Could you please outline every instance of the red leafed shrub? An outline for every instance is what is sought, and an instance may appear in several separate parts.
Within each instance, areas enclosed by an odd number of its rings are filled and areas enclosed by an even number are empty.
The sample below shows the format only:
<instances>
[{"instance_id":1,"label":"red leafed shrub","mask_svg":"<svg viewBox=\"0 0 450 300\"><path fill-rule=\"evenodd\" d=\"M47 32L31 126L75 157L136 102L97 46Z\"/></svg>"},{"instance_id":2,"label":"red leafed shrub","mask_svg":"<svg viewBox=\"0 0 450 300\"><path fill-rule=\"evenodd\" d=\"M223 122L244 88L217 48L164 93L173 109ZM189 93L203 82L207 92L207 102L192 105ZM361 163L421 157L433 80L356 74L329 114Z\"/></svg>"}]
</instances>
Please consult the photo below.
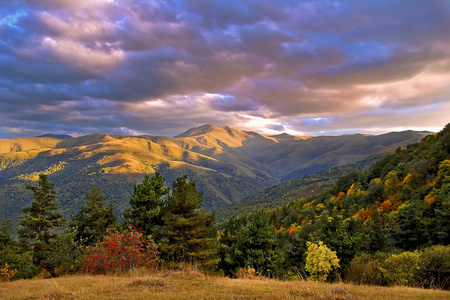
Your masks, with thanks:
<instances>
[{"instance_id":1,"label":"red leafed shrub","mask_svg":"<svg viewBox=\"0 0 450 300\"><path fill-rule=\"evenodd\" d=\"M160 261L156 245L149 236L146 240L142 233L133 228L129 227L129 232L120 232L115 229L109 229L102 242L88 250L88 254L85 259L85 263L84 267L87 272L93 274L104 274L108 272L118 272L123 273L138 267L143 267L150 268Z\"/></svg>"}]
</instances>

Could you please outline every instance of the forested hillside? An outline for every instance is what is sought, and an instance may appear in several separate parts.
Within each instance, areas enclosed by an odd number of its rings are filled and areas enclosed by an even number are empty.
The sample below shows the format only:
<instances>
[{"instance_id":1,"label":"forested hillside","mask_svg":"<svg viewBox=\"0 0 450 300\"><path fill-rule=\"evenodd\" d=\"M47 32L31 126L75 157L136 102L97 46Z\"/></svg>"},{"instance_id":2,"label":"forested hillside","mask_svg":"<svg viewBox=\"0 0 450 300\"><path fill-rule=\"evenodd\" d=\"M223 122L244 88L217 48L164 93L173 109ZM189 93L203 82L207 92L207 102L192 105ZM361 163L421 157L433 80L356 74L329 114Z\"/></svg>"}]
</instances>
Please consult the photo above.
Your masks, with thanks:
<instances>
[{"instance_id":1,"label":"forested hillside","mask_svg":"<svg viewBox=\"0 0 450 300\"><path fill-rule=\"evenodd\" d=\"M163 172L168 182L172 182L184 174L195 180L205 196L204 207L211 211L236 203L260 190L274 185L285 179L294 178L324 170L336 165L343 165L364 159L370 155L392 151L399 145L405 145L419 140L427 133L410 131L392 133L376 136L351 135L324 137L302 137L283 135L270 137L251 132L242 131L228 127L206 125L188 131L176 137L152 136L132 136L99 134L77 137L46 135L41 137L0 140L0 219L10 218L16 220L22 210L31 200L31 194L25 190L25 186L37 180L41 173L47 174L54 184L60 209L66 217L77 212L83 203L85 193L95 187L99 187L107 202L113 202L116 214L121 215L126 207L132 194L133 185L141 181L145 174L152 174L157 170Z\"/></svg>"},{"instance_id":2,"label":"forested hillside","mask_svg":"<svg viewBox=\"0 0 450 300\"><path fill-rule=\"evenodd\" d=\"M339 260L338 271L341 277L359 282L378 284L398 284L448 287L450 275L450 248L437 246L450 244L450 123L441 132L428 136L418 143L402 148L372 165L367 170L355 171L339 178L334 186L315 196L297 199L278 209L255 212L241 218L231 217L222 232L221 265L231 275L243 266L250 265L261 272L281 275L294 270L302 272L308 267L307 254L310 250L306 242L324 245L336 253Z\"/></svg>"},{"instance_id":3,"label":"forested hillside","mask_svg":"<svg viewBox=\"0 0 450 300\"><path fill-rule=\"evenodd\" d=\"M375 155L358 162L346 165L333 167L327 170L311 175L307 175L300 178L290 180L271 187L267 188L260 192L247 197L236 203L216 210L217 220L220 225L232 216L243 216L249 213L262 209L266 210L281 207L294 200L310 196L315 195L328 188L332 188L340 177L354 171L360 171L369 167L374 163L382 159L385 155Z\"/></svg>"}]
</instances>

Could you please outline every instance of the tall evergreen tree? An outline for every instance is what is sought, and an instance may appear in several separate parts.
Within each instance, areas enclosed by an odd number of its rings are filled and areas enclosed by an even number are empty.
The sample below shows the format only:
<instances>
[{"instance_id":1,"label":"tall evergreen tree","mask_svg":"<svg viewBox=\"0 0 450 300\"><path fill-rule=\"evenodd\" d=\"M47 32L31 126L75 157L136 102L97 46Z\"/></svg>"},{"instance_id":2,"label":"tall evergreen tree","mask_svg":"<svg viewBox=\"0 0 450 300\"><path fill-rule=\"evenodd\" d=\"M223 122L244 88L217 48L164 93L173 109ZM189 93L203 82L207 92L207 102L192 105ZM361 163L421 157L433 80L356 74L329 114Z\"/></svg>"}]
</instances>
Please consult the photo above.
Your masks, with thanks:
<instances>
[{"instance_id":1,"label":"tall evergreen tree","mask_svg":"<svg viewBox=\"0 0 450 300\"><path fill-rule=\"evenodd\" d=\"M240 266L246 265L244 254L241 249L239 249L240 242L241 242L244 235L244 224L243 220L232 216L228 221L225 227L221 233L220 237L219 258L220 256L219 268L223 270L226 275L230 276L234 274Z\"/></svg>"},{"instance_id":2,"label":"tall evergreen tree","mask_svg":"<svg viewBox=\"0 0 450 300\"><path fill-rule=\"evenodd\" d=\"M152 177L146 174L142 183L134 186L134 193L130 200L130 208L125 211L124 216L127 225L135 225L137 222L137 226L143 230L146 234L151 235L153 240L158 243L160 240L161 229L164 223L163 220L164 207L165 203L163 197L170 192L170 188L165 187L165 179L158 170Z\"/></svg>"},{"instance_id":3,"label":"tall evergreen tree","mask_svg":"<svg viewBox=\"0 0 450 300\"><path fill-rule=\"evenodd\" d=\"M196 186L196 181L187 181L187 174L176 180L173 184L173 194L169 196L166 207L167 211L164 217L165 225L164 236L165 240L162 246L162 254L165 259L177 262L194 262L199 263L206 267L210 267L218 262L217 256L217 242L215 238L215 229L214 225L215 218L215 214L206 212L205 210L200 209L203 201L203 191L198 192Z\"/></svg>"},{"instance_id":4,"label":"tall evergreen tree","mask_svg":"<svg viewBox=\"0 0 450 300\"><path fill-rule=\"evenodd\" d=\"M277 274L285 259L285 253L279 244L275 233L273 224L271 224L270 215L261 210L254 214L247 224L245 230L245 234L238 243L240 249L244 254L246 264L252 266L260 273L271 276L272 275Z\"/></svg>"},{"instance_id":5,"label":"tall evergreen tree","mask_svg":"<svg viewBox=\"0 0 450 300\"><path fill-rule=\"evenodd\" d=\"M17 231L20 240L29 245L31 252L31 263L36 265L46 258L45 252L49 250L50 246L50 240L57 237L57 231L58 227L64 225L65 220L60 212L56 212L57 208L57 204L55 198L54 183L49 182L46 174L40 174L37 186L28 185L25 187L33 192L34 199L29 207L21 209L26 214L21 216L20 226Z\"/></svg>"},{"instance_id":6,"label":"tall evergreen tree","mask_svg":"<svg viewBox=\"0 0 450 300\"><path fill-rule=\"evenodd\" d=\"M10 270L19 270L15 278L23 277L24 272L21 270L29 269L30 253L23 251L19 244L12 238L10 230L11 225L11 220L7 219L0 222L0 269L6 266L4 264L8 264ZM2 272L2 276L5 275L11 279L10 275Z\"/></svg>"},{"instance_id":7,"label":"tall evergreen tree","mask_svg":"<svg viewBox=\"0 0 450 300\"><path fill-rule=\"evenodd\" d=\"M107 229L110 228L117 227L117 216L114 215L112 202L105 208L104 200L100 190L98 187L94 187L92 190L87 192L86 195L87 200L86 205L83 205L80 212L72 217L72 221L69 226L76 230L75 240L85 246L93 246L103 238L106 234Z\"/></svg>"},{"instance_id":8,"label":"tall evergreen tree","mask_svg":"<svg viewBox=\"0 0 450 300\"><path fill-rule=\"evenodd\" d=\"M286 272L290 264L286 259L287 255L287 242L288 238L287 233L276 234L274 224L271 219L271 214L260 210L247 216L245 225L243 219L230 218L225 228L222 232L220 240L221 245L219 254L221 259L219 265L227 275L232 275L241 268L246 267L252 267L260 274L267 276L283 276Z\"/></svg>"},{"instance_id":9,"label":"tall evergreen tree","mask_svg":"<svg viewBox=\"0 0 450 300\"><path fill-rule=\"evenodd\" d=\"M399 246L406 250L411 250L418 249L420 246L427 245L429 238L429 234L428 229L426 225L426 221L423 217L424 212L423 208L423 200L420 199L418 195L414 195L412 199L405 205L400 208L397 215L397 223L401 231L397 233L396 240L399 241Z\"/></svg>"},{"instance_id":10,"label":"tall evergreen tree","mask_svg":"<svg viewBox=\"0 0 450 300\"><path fill-rule=\"evenodd\" d=\"M447 178L444 182L439 191L437 197L437 203L435 211L436 216L434 221L435 227L433 232L435 244L439 244L448 245L450 240L450 176L447 176Z\"/></svg>"},{"instance_id":11,"label":"tall evergreen tree","mask_svg":"<svg viewBox=\"0 0 450 300\"><path fill-rule=\"evenodd\" d=\"M368 218L365 222L365 225L367 229L367 236L369 240L369 252L373 254L377 252L386 252L391 251L395 242L391 232L396 228L392 228L392 226L387 226L389 225L388 220L384 221L384 218L390 219L392 224L392 217L384 213L381 216L379 211L375 208L373 211L373 215Z\"/></svg>"}]
</instances>

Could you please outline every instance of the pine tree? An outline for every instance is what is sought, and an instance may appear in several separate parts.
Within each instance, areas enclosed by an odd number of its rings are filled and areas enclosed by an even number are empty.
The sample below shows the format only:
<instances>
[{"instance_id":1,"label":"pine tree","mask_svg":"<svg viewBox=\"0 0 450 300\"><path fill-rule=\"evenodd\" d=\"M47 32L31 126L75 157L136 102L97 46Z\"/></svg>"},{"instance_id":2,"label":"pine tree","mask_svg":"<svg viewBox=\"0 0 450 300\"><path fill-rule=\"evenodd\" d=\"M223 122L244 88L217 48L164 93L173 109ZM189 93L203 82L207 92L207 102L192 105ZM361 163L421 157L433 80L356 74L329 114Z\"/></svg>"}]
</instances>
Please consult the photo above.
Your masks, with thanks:
<instances>
[{"instance_id":1,"label":"pine tree","mask_svg":"<svg viewBox=\"0 0 450 300\"><path fill-rule=\"evenodd\" d=\"M220 240L219 257L220 257L219 268L223 270L226 275L231 276L236 272L239 267L245 265L246 261L245 260L244 253L239 249L239 245L244 235L244 222L240 219L233 216L228 220L225 228L221 232L220 236Z\"/></svg>"},{"instance_id":2,"label":"pine tree","mask_svg":"<svg viewBox=\"0 0 450 300\"><path fill-rule=\"evenodd\" d=\"M204 210L200 209L203 201L203 191L197 192L196 181L187 181L187 174L176 180L173 184L173 191L167 202L167 211L164 217L165 226L164 235L165 240L162 246L162 254L165 259L177 262L183 262L199 263L206 267L210 267L219 261L216 259L217 251L217 243L215 237L215 229L213 225L215 220L215 215Z\"/></svg>"},{"instance_id":3,"label":"pine tree","mask_svg":"<svg viewBox=\"0 0 450 300\"><path fill-rule=\"evenodd\" d=\"M262 209L253 215L247 224L245 230L245 234L238 243L239 250L241 250L244 255L246 264L251 266L261 274L270 276L276 274L280 270L285 259L285 252L283 251L275 233L273 224L271 223L270 214L265 213Z\"/></svg>"},{"instance_id":4,"label":"pine tree","mask_svg":"<svg viewBox=\"0 0 450 300\"><path fill-rule=\"evenodd\" d=\"M447 178L442 185L438 192L437 199L437 206L435 210L435 216L434 221L435 227L433 231L434 238L434 242L437 244L449 245L450 241L450 176L447 176Z\"/></svg>"},{"instance_id":5,"label":"pine tree","mask_svg":"<svg viewBox=\"0 0 450 300\"><path fill-rule=\"evenodd\" d=\"M75 240L85 246L94 246L97 242L101 241L106 234L107 229L117 227L117 216L114 215L113 209L113 205L111 202L106 209L103 197L99 188L95 187L92 190L87 192L86 195L87 200L86 205L83 205L80 212L72 217L72 222L70 223L70 227L76 230Z\"/></svg>"},{"instance_id":6,"label":"pine tree","mask_svg":"<svg viewBox=\"0 0 450 300\"><path fill-rule=\"evenodd\" d=\"M10 219L6 219L2 221L0 225L0 251L9 246L14 244L14 241L10 234L9 230L11 226L11 221Z\"/></svg>"},{"instance_id":7,"label":"pine tree","mask_svg":"<svg viewBox=\"0 0 450 300\"><path fill-rule=\"evenodd\" d=\"M18 246L18 244L11 236L10 228L12 224L11 225L11 220L7 219L0 222L0 269L4 271L17 269L20 267L27 266L29 261L28 253L22 254ZM7 280L12 278L14 274L1 272L0 282L5 279ZM5 266L9 266L9 267L5 270Z\"/></svg>"},{"instance_id":8,"label":"pine tree","mask_svg":"<svg viewBox=\"0 0 450 300\"><path fill-rule=\"evenodd\" d=\"M423 202L418 195L414 195L411 199L410 202L403 206L399 210L397 216L397 223L401 231L397 233L396 240L399 246L406 250L411 250L418 249L419 247L427 244L429 240L429 234L426 222L424 218Z\"/></svg>"},{"instance_id":9,"label":"pine tree","mask_svg":"<svg viewBox=\"0 0 450 300\"><path fill-rule=\"evenodd\" d=\"M21 216L20 226L18 230L18 235L20 240L29 245L31 252L31 264L39 264L45 257L45 253L50 247L50 240L57 237L57 227L64 225L65 221L61 213L55 212L57 209L57 204L55 198L56 193L53 189L54 187L54 183L49 182L46 174L40 174L37 186L28 185L25 187L33 192L34 199L29 207L22 209L22 211L26 214Z\"/></svg>"},{"instance_id":10,"label":"pine tree","mask_svg":"<svg viewBox=\"0 0 450 300\"><path fill-rule=\"evenodd\" d=\"M388 216L384 214L380 216L380 212L375 208L373 211L373 215L368 218L365 222L365 225L367 229L367 236L369 240L369 252L373 254L377 252L388 251L392 249L394 243L392 235L390 231L393 229L386 225L383 218Z\"/></svg>"},{"instance_id":11,"label":"pine tree","mask_svg":"<svg viewBox=\"0 0 450 300\"><path fill-rule=\"evenodd\" d=\"M142 183L134 186L134 193L130 200L130 208L125 211L124 215L125 221L128 226L135 226L137 223L137 227L143 230L146 235L151 235L154 241L158 243L160 239L161 230L164 223L163 221L163 217L165 202L163 198L166 195L170 192L170 188L165 188L165 179L159 171L158 171L151 177L146 175Z\"/></svg>"}]
</instances>

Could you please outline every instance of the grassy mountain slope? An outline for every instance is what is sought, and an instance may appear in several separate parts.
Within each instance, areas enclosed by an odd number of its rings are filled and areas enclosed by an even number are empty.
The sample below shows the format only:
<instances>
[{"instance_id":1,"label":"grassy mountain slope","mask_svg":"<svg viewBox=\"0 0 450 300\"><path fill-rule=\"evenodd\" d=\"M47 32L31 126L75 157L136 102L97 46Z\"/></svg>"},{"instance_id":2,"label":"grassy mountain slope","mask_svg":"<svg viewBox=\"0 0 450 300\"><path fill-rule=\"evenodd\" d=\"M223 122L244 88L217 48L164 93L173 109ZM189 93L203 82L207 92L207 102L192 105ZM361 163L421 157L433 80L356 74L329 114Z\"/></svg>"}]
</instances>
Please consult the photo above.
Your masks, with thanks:
<instances>
[{"instance_id":1,"label":"grassy mountain slope","mask_svg":"<svg viewBox=\"0 0 450 300\"><path fill-rule=\"evenodd\" d=\"M0 153L10 153L23 152L35 150L50 149L55 147L61 140L55 138L49 137L36 137L34 138L20 138L6 139L0 140Z\"/></svg>"},{"instance_id":2,"label":"grassy mountain slope","mask_svg":"<svg viewBox=\"0 0 450 300\"><path fill-rule=\"evenodd\" d=\"M333 166L354 162L380 151L388 151L399 145L403 145L419 140L426 133L409 131L376 136L348 135L337 137L298 137L285 134L271 137L226 127L206 125L190 130L176 137L111 135L98 133L74 138L57 139L53 136L0 140L0 219L10 218L15 219L21 212L21 208L29 204L31 194L24 187L37 179L39 173L49 174L49 180L56 184L61 209L67 216L78 211L85 200L84 194L95 186L100 187L107 201L114 201L116 212L120 214L127 205L133 189L133 184L141 182L144 174L152 173L157 169L161 169L169 185L179 176L185 174L197 181L198 187L205 192L204 208L213 210L235 203L256 192L284 180L315 173Z\"/></svg>"}]
</instances>

